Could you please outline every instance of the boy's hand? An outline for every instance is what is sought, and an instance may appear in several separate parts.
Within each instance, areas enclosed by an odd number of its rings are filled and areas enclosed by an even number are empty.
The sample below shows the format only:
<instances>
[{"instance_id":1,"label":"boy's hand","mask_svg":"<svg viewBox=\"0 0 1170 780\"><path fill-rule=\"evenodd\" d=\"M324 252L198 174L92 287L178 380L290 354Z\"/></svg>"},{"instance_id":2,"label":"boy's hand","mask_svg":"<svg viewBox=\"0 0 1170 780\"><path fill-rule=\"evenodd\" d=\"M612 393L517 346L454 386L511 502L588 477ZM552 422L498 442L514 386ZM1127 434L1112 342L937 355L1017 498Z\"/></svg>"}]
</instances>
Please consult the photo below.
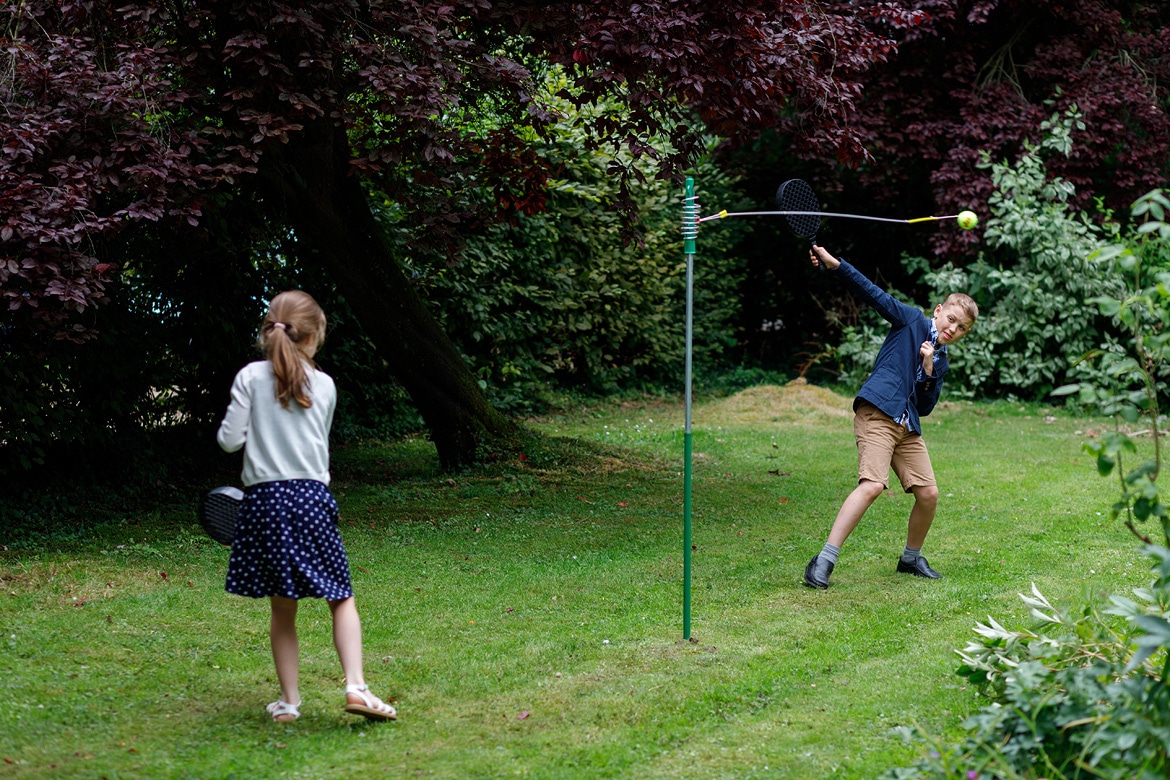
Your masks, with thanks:
<instances>
[{"instance_id":1,"label":"boy's hand","mask_svg":"<svg viewBox=\"0 0 1170 780\"><path fill-rule=\"evenodd\" d=\"M810 250L810 259L814 267L821 265L830 270L834 270L840 265L840 261L823 248L814 244Z\"/></svg>"},{"instance_id":2,"label":"boy's hand","mask_svg":"<svg viewBox=\"0 0 1170 780\"><path fill-rule=\"evenodd\" d=\"M922 343L920 350L920 354L922 358L922 364L925 374L930 377L933 373L933 359L935 348L929 340Z\"/></svg>"}]
</instances>

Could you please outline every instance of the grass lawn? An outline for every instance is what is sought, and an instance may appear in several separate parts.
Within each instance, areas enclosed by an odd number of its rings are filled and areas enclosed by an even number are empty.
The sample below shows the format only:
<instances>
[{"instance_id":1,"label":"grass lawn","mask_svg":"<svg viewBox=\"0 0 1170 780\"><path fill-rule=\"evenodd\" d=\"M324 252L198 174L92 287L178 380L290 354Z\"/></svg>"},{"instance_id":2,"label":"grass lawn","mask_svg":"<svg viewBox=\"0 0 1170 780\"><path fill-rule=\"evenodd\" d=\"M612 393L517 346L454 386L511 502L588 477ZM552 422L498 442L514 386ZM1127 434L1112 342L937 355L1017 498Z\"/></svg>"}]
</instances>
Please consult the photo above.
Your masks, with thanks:
<instances>
[{"instance_id":1,"label":"grass lawn","mask_svg":"<svg viewBox=\"0 0 1170 780\"><path fill-rule=\"evenodd\" d=\"M531 421L531 427L561 440L512 462L461 475L440 474L431 446L419 440L345 448L334 453L334 479L365 637L367 676L375 693L397 698L400 721L376 725L342 714L343 690L324 603L305 601L300 614L302 718L293 724L271 723L262 708L279 694L267 643L267 604L223 593L228 551L202 536L188 506L167 507L46 542L1 538L0 776L80 778L435 777L871 778L915 756L890 730L917 723L948 738L982 701L953 671L974 623L990 614L1010 627L1032 624L1018 596L1034 583L1057 605L1146 584L1149 570L1135 540L1107 515L1117 484L1099 477L1081 445L1103 422L1009 404L945 404L923 422L943 498L924 552L944 579L930 582L894 573L912 499L897 490L881 497L844 548L829 591L808 590L799 578L857 477L849 400L813 387L758 388L695 407L693 642L681 639L682 409L678 401L617 402Z\"/></svg>"}]
</instances>

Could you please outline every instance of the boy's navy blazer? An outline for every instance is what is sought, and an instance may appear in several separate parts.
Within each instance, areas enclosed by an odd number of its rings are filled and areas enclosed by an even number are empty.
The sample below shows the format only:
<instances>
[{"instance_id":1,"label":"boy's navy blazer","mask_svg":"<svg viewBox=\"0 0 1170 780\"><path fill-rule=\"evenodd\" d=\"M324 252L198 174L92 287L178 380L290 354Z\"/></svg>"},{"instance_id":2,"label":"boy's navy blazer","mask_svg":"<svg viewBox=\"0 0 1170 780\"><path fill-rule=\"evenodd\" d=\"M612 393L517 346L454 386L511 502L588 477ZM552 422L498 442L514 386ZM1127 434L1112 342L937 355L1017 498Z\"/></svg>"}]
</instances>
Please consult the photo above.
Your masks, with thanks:
<instances>
[{"instance_id":1,"label":"boy's navy blazer","mask_svg":"<svg viewBox=\"0 0 1170 780\"><path fill-rule=\"evenodd\" d=\"M931 340L931 320L921 310L903 303L879 288L843 259L833 272L866 301L892 326L879 352L872 372L863 384L854 403L854 410L863 399L896 421L908 410L907 428L913 433L921 434L920 417L929 415L938 401L943 378L949 367L945 351L934 364L933 375L924 382L916 382L921 361L920 349L923 342Z\"/></svg>"}]
</instances>

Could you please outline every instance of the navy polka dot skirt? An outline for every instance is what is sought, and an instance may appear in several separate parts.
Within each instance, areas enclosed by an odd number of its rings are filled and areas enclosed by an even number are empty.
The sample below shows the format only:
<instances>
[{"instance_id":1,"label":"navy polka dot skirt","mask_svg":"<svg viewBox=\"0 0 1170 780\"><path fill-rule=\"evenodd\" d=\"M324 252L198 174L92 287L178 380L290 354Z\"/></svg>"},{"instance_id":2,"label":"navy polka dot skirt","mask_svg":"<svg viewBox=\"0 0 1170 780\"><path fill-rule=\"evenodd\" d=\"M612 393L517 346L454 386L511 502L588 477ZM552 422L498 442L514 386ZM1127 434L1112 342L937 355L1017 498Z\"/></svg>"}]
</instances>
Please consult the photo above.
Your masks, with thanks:
<instances>
[{"instance_id":1,"label":"navy polka dot skirt","mask_svg":"<svg viewBox=\"0 0 1170 780\"><path fill-rule=\"evenodd\" d=\"M234 594L251 597L322 598L333 601L353 596L347 558L337 525L339 510L333 495L325 484L315 480L288 480L260 483L246 488L238 519L227 571L226 590Z\"/></svg>"}]
</instances>

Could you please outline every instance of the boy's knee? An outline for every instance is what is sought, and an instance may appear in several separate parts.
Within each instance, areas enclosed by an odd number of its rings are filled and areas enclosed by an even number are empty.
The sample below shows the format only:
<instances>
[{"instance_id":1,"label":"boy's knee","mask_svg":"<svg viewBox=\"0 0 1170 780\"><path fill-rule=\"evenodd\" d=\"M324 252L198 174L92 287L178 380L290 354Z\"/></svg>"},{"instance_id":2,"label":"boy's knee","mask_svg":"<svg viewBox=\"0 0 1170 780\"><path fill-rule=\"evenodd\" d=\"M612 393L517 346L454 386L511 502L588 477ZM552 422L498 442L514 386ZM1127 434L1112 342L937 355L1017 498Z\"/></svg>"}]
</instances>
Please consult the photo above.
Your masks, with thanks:
<instances>
[{"instance_id":1,"label":"boy's knee","mask_svg":"<svg viewBox=\"0 0 1170 780\"><path fill-rule=\"evenodd\" d=\"M915 487L913 491L916 501L926 505L933 506L937 505L939 494L938 486L932 485Z\"/></svg>"},{"instance_id":2,"label":"boy's knee","mask_svg":"<svg viewBox=\"0 0 1170 780\"><path fill-rule=\"evenodd\" d=\"M856 490L871 502L879 498L886 488L882 483L866 479L859 480Z\"/></svg>"}]
</instances>

